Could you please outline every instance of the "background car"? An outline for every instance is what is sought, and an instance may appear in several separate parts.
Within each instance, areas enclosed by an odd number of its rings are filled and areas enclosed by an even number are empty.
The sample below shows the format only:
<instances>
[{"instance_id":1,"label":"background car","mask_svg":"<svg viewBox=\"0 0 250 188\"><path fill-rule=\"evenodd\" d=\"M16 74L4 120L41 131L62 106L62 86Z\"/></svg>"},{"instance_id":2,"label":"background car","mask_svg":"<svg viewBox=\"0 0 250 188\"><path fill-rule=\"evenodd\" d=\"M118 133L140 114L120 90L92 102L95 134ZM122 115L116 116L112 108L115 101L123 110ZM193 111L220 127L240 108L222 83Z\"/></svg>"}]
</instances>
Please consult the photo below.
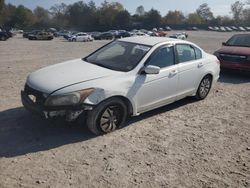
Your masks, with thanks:
<instances>
[{"instance_id":1,"label":"background car","mask_svg":"<svg viewBox=\"0 0 250 188\"><path fill-rule=\"evenodd\" d=\"M231 69L233 69L250 72L250 34L237 34L233 36L226 42L224 42L222 47L213 54L216 55L220 62L222 68Z\"/></svg>"},{"instance_id":2,"label":"background car","mask_svg":"<svg viewBox=\"0 0 250 188\"><path fill-rule=\"evenodd\" d=\"M28 37L29 40L51 40L55 37L52 36L54 35L49 32L45 32L41 31L43 32L38 32L35 34L29 34Z\"/></svg>"},{"instance_id":3,"label":"background car","mask_svg":"<svg viewBox=\"0 0 250 188\"><path fill-rule=\"evenodd\" d=\"M0 39L1 41L5 41L9 38L11 37L8 33L4 31L0 31Z\"/></svg>"},{"instance_id":4,"label":"background car","mask_svg":"<svg viewBox=\"0 0 250 188\"><path fill-rule=\"evenodd\" d=\"M87 127L94 133L98 135L111 132L123 126L128 116L136 116L147 111L166 105L189 96L195 96L199 101L206 98L213 84L219 77L220 66L216 57L205 52L195 44L185 41L161 37L141 37L132 37L116 40L102 47L84 58L70 61L41 69L29 75L24 89L21 93L22 101L24 106L31 111L41 114L47 118L51 118L64 116L69 121L75 120L83 113L87 114Z\"/></svg>"},{"instance_id":5,"label":"background car","mask_svg":"<svg viewBox=\"0 0 250 188\"><path fill-rule=\"evenodd\" d=\"M23 38L28 38L30 34L31 35L35 35L39 32L41 32L41 30L31 30L33 31L29 31L23 32Z\"/></svg>"},{"instance_id":6,"label":"background car","mask_svg":"<svg viewBox=\"0 0 250 188\"><path fill-rule=\"evenodd\" d=\"M114 35L112 32L104 32L102 33L98 34L100 35L95 35L94 38L96 40L110 40L114 39L115 36Z\"/></svg>"},{"instance_id":7,"label":"background car","mask_svg":"<svg viewBox=\"0 0 250 188\"><path fill-rule=\"evenodd\" d=\"M187 36L185 33L177 33L170 35L169 38L172 38L184 40L188 37Z\"/></svg>"},{"instance_id":8,"label":"background car","mask_svg":"<svg viewBox=\"0 0 250 188\"><path fill-rule=\"evenodd\" d=\"M78 33L69 37L68 41L75 42L83 42L92 41L94 40L92 36L86 33L81 32L79 33Z\"/></svg>"},{"instance_id":9,"label":"background car","mask_svg":"<svg viewBox=\"0 0 250 188\"><path fill-rule=\"evenodd\" d=\"M119 32L116 36L115 34L115 38L120 38L131 37L132 35L130 32L126 31L119 31Z\"/></svg>"}]
</instances>

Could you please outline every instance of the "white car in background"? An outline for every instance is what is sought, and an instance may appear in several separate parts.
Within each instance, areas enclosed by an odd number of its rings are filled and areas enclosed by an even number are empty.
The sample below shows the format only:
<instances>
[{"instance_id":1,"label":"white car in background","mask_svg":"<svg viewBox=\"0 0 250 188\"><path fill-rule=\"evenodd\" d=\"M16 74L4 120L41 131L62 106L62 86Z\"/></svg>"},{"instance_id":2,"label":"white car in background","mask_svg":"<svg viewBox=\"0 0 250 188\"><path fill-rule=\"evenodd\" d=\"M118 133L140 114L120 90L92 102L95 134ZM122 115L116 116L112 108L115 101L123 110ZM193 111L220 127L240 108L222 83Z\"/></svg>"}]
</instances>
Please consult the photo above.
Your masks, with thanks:
<instances>
[{"instance_id":1,"label":"white car in background","mask_svg":"<svg viewBox=\"0 0 250 188\"><path fill-rule=\"evenodd\" d=\"M42 115L47 118L51 118L60 116L65 117L67 121L72 121L78 118L81 114L85 114L87 119L86 122L89 129L94 133L98 135L110 132L124 125L128 116L136 116L147 111L163 106L189 96L194 96L199 100L206 98L212 86L219 78L220 66L218 59L213 55L207 53L196 45L190 42L175 39L159 37L144 37L130 37L117 40L110 43L104 46L82 59L73 60L44 68L30 74L27 79L24 90L21 92L22 102L25 107L31 111Z\"/></svg>"},{"instance_id":2,"label":"white car in background","mask_svg":"<svg viewBox=\"0 0 250 188\"><path fill-rule=\"evenodd\" d=\"M81 32L79 33L78 33L74 35L71 36L68 40L72 42L85 42L92 41L94 40L92 36L86 33Z\"/></svg>"},{"instance_id":3,"label":"white car in background","mask_svg":"<svg viewBox=\"0 0 250 188\"><path fill-rule=\"evenodd\" d=\"M183 32L184 33L176 33L169 36L171 38L180 39L181 40L185 40L187 38L187 34Z\"/></svg>"}]
</instances>

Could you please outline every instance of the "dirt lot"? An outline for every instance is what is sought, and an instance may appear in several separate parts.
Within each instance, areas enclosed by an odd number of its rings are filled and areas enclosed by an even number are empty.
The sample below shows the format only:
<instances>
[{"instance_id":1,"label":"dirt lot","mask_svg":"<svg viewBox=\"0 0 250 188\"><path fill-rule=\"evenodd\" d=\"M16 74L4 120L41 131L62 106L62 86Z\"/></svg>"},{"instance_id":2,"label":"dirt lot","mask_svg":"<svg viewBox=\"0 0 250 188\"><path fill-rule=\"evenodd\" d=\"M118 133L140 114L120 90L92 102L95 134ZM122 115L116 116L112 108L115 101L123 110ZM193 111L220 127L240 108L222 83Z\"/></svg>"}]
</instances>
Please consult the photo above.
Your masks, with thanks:
<instances>
[{"instance_id":1,"label":"dirt lot","mask_svg":"<svg viewBox=\"0 0 250 188\"><path fill-rule=\"evenodd\" d=\"M107 135L96 137L91 134L84 125L80 124L70 126L60 122L48 122L30 114L22 106L20 100L20 91L23 87L26 78L29 73L41 67L84 56L98 47L106 43L106 41L99 41L91 43L71 43L58 39L51 41L29 41L18 36L5 42L0 42L0 178L0 187L116 187L242 187L250 187L250 78L239 74L231 73L222 73L219 81L211 92L206 100L198 102L189 98L131 119L126 127L113 133ZM189 32L189 39L202 47L208 52L212 52L219 48L221 43L230 37L233 33Z\"/></svg>"}]
</instances>

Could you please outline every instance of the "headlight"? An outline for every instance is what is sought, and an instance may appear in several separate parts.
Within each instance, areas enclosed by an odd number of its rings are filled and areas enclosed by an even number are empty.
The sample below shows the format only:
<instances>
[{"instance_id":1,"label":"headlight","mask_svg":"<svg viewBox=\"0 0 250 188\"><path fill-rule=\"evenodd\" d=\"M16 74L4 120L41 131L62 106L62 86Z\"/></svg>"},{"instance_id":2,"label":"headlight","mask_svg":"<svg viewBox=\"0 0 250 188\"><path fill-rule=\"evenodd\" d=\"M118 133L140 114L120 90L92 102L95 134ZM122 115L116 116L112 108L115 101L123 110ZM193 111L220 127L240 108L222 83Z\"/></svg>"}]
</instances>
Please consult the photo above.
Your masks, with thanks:
<instances>
[{"instance_id":1,"label":"headlight","mask_svg":"<svg viewBox=\"0 0 250 188\"><path fill-rule=\"evenodd\" d=\"M91 89L87 89L70 93L69 93L62 95L57 95L48 97L48 98L45 103L46 106L64 106L75 105L79 104L85 100L94 90L94 88L89 88Z\"/></svg>"}]
</instances>

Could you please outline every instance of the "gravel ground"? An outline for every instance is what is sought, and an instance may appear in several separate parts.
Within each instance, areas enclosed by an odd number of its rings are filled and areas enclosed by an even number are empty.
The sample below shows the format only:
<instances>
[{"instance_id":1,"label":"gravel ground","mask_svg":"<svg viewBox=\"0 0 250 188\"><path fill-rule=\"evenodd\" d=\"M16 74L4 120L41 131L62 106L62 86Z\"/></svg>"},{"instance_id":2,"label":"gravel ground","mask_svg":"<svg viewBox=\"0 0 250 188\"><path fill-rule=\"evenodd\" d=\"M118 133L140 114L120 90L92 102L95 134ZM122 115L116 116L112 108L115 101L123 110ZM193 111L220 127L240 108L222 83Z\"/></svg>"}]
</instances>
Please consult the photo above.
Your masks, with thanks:
<instances>
[{"instance_id":1,"label":"gravel ground","mask_svg":"<svg viewBox=\"0 0 250 188\"><path fill-rule=\"evenodd\" d=\"M220 79L211 92L206 100L197 102L191 98L184 99L175 103L130 119L127 126L122 129L106 135L97 137L92 135L83 124L68 125L62 122L51 122L32 115L23 108L20 101L20 92L29 73L39 68L64 61L85 56L90 52L108 42L106 41L98 41L91 43L70 43L58 38L52 41L31 41L18 36L5 42L0 42L0 178L0 187L129 187L250 187L250 77L230 72L222 73ZM215 51L232 33L199 32L188 32L190 40L196 43L209 52Z\"/></svg>"}]
</instances>

